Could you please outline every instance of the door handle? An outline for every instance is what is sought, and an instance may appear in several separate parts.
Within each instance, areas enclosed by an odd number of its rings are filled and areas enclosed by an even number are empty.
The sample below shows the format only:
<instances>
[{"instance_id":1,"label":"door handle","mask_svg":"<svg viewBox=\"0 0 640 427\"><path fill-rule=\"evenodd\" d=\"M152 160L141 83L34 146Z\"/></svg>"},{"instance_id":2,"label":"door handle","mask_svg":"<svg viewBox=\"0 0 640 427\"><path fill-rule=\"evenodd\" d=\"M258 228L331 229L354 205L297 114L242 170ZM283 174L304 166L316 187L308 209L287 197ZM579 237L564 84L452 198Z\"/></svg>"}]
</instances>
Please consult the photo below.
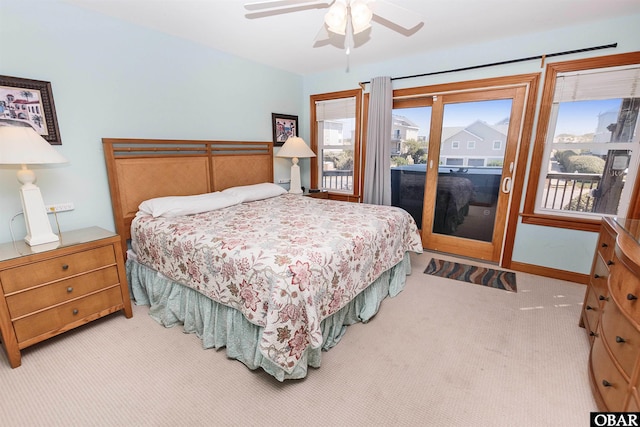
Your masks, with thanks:
<instances>
[{"instance_id":1,"label":"door handle","mask_svg":"<svg viewBox=\"0 0 640 427\"><path fill-rule=\"evenodd\" d=\"M502 188L501 188L503 193L509 193L511 189L511 181L512 181L511 177L505 177L503 180L502 184Z\"/></svg>"}]
</instances>

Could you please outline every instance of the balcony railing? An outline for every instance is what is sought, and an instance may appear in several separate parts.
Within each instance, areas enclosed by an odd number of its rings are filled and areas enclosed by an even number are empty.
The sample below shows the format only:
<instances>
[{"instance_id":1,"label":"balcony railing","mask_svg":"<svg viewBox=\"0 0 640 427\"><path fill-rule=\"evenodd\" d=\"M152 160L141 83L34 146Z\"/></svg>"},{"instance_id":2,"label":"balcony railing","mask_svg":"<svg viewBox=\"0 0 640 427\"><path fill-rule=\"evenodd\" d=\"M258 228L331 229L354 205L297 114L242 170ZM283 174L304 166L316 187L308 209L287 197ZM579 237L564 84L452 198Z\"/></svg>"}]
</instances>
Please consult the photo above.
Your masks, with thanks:
<instances>
[{"instance_id":1,"label":"balcony railing","mask_svg":"<svg viewBox=\"0 0 640 427\"><path fill-rule=\"evenodd\" d=\"M593 212L595 199L592 195L592 191L598 188L599 183L601 179L601 175L597 174L583 173L548 173L546 177L542 200L542 208L560 210L564 210L586 212ZM327 190L346 191L351 191L353 188L353 170L324 170L322 177L322 188Z\"/></svg>"},{"instance_id":2,"label":"balcony railing","mask_svg":"<svg viewBox=\"0 0 640 427\"><path fill-rule=\"evenodd\" d=\"M324 170L322 173L322 188L326 190L347 191L353 191L353 170Z\"/></svg>"},{"instance_id":3,"label":"balcony railing","mask_svg":"<svg viewBox=\"0 0 640 427\"><path fill-rule=\"evenodd\" d=\"M602 177L598 174L582 173L548 173L546 177L542 200L542 208L573 211L588 212L593 212L595 199L592 195L593 190L596 190Z\"/></svg>"}]
</instances>

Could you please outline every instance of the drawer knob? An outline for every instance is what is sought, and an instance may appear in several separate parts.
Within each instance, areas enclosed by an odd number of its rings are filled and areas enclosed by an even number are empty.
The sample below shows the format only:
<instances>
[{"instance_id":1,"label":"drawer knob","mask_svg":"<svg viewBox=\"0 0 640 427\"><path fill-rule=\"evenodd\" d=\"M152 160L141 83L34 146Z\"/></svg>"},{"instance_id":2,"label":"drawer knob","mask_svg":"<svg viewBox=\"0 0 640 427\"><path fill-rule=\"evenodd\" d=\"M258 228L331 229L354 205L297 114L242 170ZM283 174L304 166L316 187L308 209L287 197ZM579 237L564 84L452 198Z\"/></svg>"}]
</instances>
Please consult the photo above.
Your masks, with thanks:
<instances>
[{"instance_id":1,"label":"drawer knob","mask_svg":"<svg viewBox=\"0 0 640 427\"><path fill-rule=\"evenodd\" d=\"M600 295L599 298L600 301L609 301L609 298L603 295Z\"/></svg>"},{"instance_id":2,"label":"drawer knob","mask_svg":"<svg viewBox=\"0 0 640 427\"><path fill-rule=\"evenodd\" d=\"M608 244L606 243L603 243L602 242L601 247L605 248L608 247Z\"/></svg>"},{"instance_id":3,"label":"drawer knob","mask_svg":"<svg viewBox=\"0 0 640 427\"><path fill-rule=\"evenodd\" d=\"M625 339L619 336L616 336L615 341L618 343L624 343L626 342Z\"/></svg>"},{"instance_id":4,"label":"drawer knob","mask_svg":"<svg viewBox=\"0 0 640 427\"><path fill-rule=\"evenodd\" d=\"M68 264L63 264L62 266L62 270L68 270L69 266Z\"/></svg>"},{"instance_id":5,"label":"drawer knob","mask_svg":"<svg viewBox=\"0 0 640 427\"><path fill-rule=\"evenodd\" d=\"M614 263L614 261L610 260L608 262L607 260L607 265L613 265Z\"/></svg>"},{"instance_id":6,"label":"drawer knob","mask_svg":"<svg viewBox=\"0 0 640 427\"><path fill-rule=\"evenodd\" d=\"M587 305L586 308L586 310L593 310L593 308L591 306Z\"/></svg>"},{"instance_id":7,"label":"drawer knob","mask_svg":"<svg viewBox=\"0 0 640 427\"><path fill-rule=\"evenodd\" d=\"M72 310L73 315L77 315L79 313L78 309L73 309L73 312Z\"/></svg>"},{"instance_id":8,"label":"drawer knob","mask_svg":"<svg viewBox=\"0 0 640 427\"><path fill-rule=\"evenodd\" d=\"M598 337L598 334L595 332L591 331L589 335L594 337Z\"/></svg>"},{"instance_id":9,"label":"drawer knob","mask_svg":"<svg viewBox=\"0 0 640 427\"><path fill-rule=\"evenodd\" d=\"M67 289L67 293L72 293L73 291L73 287L68 287Z\"/></svg>"},{"instance_id":10,"label":"drawer knob","mask_svg":"<svg viewBox=\"0 0 640 427\"><path fill-rule=\"evenodd\" d=\"M603 386L606 387L611 387L614 385L612 384L606 380L603 380L602 383Z\"/></svg>"},{"instance_id":11,"label":"drawer knob","mask_svg":"<svg viewBox=\"0 0 640 427\"><path fill-rule=\"evenodd\" d=\"M595 273L593 277L596 279L600 278L600 275L596 274Z\"/></svg>"},{"instance_id":12,"label":"drawer knob","mask_svg":"<svg viewBox=\"0 0 640 427\"><path fill-rule=\"evenodd\" d=\"M627 296L627 300L631 301L639 299L634 295L630 293Z\"/></svg>"}]
</instances>

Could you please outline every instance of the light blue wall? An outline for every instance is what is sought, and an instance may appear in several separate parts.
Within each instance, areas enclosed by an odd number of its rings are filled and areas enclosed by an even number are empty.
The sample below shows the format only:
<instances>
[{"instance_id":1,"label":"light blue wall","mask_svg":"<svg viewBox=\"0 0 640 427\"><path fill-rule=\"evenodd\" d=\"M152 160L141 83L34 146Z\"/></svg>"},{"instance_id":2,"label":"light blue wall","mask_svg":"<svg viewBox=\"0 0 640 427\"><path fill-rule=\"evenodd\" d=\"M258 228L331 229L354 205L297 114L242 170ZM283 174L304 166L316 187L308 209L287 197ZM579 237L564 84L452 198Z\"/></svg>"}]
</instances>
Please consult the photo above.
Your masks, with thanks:
<instances>
[{"instance_id":1,"label":"light blue wall","mask_svg":"<svg viewBox=\"0 0 640 427\"><path fill-rule=\"evenodd\" d=\"M362 67L343 68L302 77L270 68L55 1L0 1L0 74L48 81L52 82L63 145L57 149L70 160L70 165L36 171L46 203L72 201L77 209L58 215L62 229L95 225L114 230L101 142L102 137L271 140L271 112L299 115L302 137L309 138L309 95L356 88L358 83L382 75L397 77L471 66L618 42L618 49L552 58L556 61L640 50L640 15L579 26L568 26L562 30L442 50ZM595 234L576 231L519 224L513 256L514 261L583 273L588 273L595 244ZM543 71L538 60L521 63L430 77L394 81L394 87L399 88ZM20 208L14 170L0 169L0 242L10 241L9 220ZM276 179L288 177L288 162L284 159L276 159ZM19 216L12 226L18 239L26 233ZM302 159L303 186L309 183L309 161Z\"/></svg>"},{"instance_id":2,"label":"light blue wall","mask_svg":"<svg viewBox=\"0 0 640 427\"><path fill-rule=\"evenodd\" d=\"M344 69L307 76L304 81L304 96L321 93L357 88L358 83L368 81L377 76L399 77L416 75L493 63L596 46L606 45L617 42L618 48L550 58L549 62L553 62L634 51L640 50L640 14L613 20L605 20L587 25L569 26L560 30L478 44L466 45L451 49L434 50L428 53L361 67L351 67L349 72ZM590 271L597 238L596 233L537 226L518 223L512 261L586 274ZM393 81L394 89L529 73L544 73L540 59L455 73L439 74L434 76L399 80ZM308 116L308 102L302 115ZM358 53L356 48L352 54L355 58ZM432 41L436 47L438 40Z\"/></svg>"},{"instance_id":3,"label":"light blue wall","mask_svg":"<svg viewBox=\"0 0 640 427\"><path fill-rule=\"evenodd\" d=\"M303 102L301 76L267 67L195 44L122 22L57 1L16 1L0 0L0 74L51 82L62 142L57 148L70 161L69 165L52 168L37 168L36 173L45 203L73 202L76 210L57 214L62 230L95 225L114 230L113 220L101 140L105 137L248 140L270 141L272 137L271 112L299 115ZM15 174L17 170L3 167L0 171L0 242L11 241L9 221L21 208ZM276 159L276 179L288 177L290 164L286 159ZM26 233L22 216L18 216L12 224L16 239L22 239Z\"/></svg>"}]
</instances>

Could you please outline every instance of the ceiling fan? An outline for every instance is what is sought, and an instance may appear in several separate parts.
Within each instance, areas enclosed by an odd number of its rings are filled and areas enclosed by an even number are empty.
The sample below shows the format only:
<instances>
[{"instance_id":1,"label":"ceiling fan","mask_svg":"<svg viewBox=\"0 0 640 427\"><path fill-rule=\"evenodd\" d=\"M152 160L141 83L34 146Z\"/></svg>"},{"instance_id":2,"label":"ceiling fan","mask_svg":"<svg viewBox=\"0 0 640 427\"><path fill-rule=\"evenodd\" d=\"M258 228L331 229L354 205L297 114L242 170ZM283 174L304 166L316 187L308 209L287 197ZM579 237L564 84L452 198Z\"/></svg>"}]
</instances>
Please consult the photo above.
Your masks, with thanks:
<instances>
[{"instance_id":1,"label":"ceiling fan","mask_svg":"<svg viewBox=\"0 0 640 427\"><path fill-rule=\"evenodd\" d=\"M344 46L347 56L354 46L354 36L371 28L371 22L374 21L406 36L410 36L423 27L424 23L419 15L409 10L384 0L329 0L325 1L311 0L268 0L248 3L244 5L245 9L251 11L244 16L251 19L313 9L320 9L329 8L324 18L324 22L315 41L318 42L330 38L332 34L344 37Z\"/></svg>"}]
</instances>

